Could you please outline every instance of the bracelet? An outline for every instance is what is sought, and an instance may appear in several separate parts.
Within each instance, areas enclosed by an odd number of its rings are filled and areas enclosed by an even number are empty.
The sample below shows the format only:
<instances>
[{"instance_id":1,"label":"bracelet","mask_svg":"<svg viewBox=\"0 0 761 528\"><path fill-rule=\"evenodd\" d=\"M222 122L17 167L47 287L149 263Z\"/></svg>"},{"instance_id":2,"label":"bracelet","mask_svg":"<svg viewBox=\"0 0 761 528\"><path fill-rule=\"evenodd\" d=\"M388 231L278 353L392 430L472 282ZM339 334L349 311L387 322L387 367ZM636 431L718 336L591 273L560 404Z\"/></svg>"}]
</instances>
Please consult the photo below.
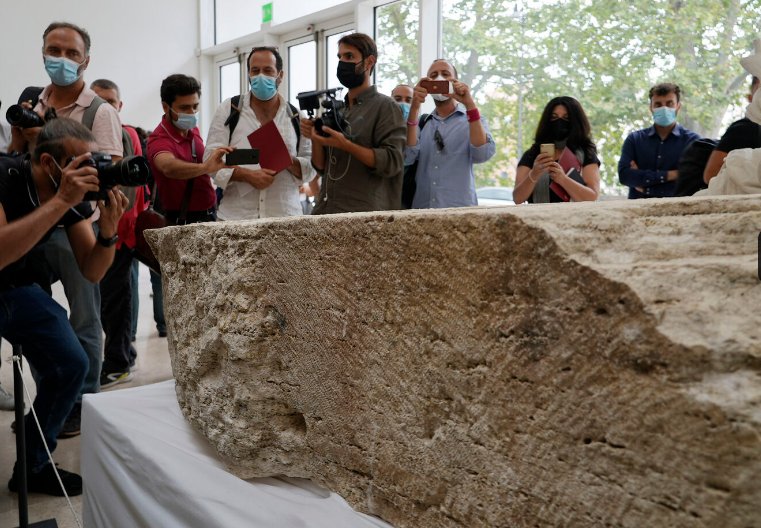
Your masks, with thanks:
<instances>
[{"instance_id":1,"label":"bracelet","mask_svg":"<svg viewBox=\"0 0 761 528\"><path fill-rule=\"evenodd\" d=\"M531 175L531 171L529 171L528 176L528 177L531 182L535 183L538 181L534 179L533 179Z\"/></svg>"},{"instance_id":2,"label":"bracelet","mask_svg":"<svg viewBox=\"0 0 761 528\"><path fill-rule=\"evenodd\" d=\"M413 127L418 125L418 122L416 121L409 120L406 122L407 126L413 126Z\"/></svg>"},{"instance_id":3,"label":"bracelet","mask_svg":"<svg viewBox=\"0 0 761 528\"><path fill-rule=\"evenodd\" d=\"M468 122L472 122L480 120L480 113L477 107L466 111L467 116L467 120Z\"/></svg>"}]
</instances>

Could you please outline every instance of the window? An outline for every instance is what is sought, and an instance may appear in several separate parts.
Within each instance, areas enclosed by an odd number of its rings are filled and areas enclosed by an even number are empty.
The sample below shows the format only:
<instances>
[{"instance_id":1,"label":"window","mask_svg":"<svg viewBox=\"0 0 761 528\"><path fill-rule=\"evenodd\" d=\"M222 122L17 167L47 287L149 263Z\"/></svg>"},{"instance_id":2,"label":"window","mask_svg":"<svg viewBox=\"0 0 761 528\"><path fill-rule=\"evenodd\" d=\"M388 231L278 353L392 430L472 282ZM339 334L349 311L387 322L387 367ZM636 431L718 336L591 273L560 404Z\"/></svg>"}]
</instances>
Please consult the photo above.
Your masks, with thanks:
<instances>
[{"instance_id":1,"label":"window","mask_svg":"<svg viewBox=\"0 0 761 528\"><path fill-rule=\"evenodd\" d=\"M241 94L241 67L236 57L233 62L229 62L220 66L219 67L219 102L221 102L228 98Z\"/></svg>"},{"instance_id":2,"label":"window","mask_svg":"<svg viewBox=\"0 0 761 528\"><path fill-rule=\"evenodd\" d=\"M379 92L389 95L398 84L409 84L414 86L418 80L419 0L403 0L375 8L375 38L377 47L379 51L379 59L375 71L376 82Z\"/></svg>"},{"instance_id":3,"label":"window","mask_svg":"<svg viewBox=\"0 0 761 528\"><path fill-rule=\"evenodd\" d=\"M288 96L291 103L298 108L299 107L296 95L301 92L317 90L317 44L311 36L306 42L287 45L288 53L288 69L287 73L288 85Z\"/></svg>"}]
</instances>

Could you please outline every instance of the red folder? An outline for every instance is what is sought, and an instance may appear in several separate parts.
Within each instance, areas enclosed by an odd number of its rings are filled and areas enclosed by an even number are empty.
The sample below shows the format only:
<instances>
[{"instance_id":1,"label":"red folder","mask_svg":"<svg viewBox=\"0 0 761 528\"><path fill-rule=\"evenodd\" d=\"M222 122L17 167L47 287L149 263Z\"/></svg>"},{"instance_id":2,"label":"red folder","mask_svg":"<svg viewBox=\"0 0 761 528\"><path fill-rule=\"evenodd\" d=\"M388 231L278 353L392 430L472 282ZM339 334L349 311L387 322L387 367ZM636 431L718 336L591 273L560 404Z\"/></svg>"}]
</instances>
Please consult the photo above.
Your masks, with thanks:
<instances>
[{"instance_id":1,"label":"red folder","mask_svg":"<svg viewBox=\"0 0 761 528\"><path fill-rule=\"evenodd\" d=\"M576 155L569 149L565 147L560 156L558 162L569 177L575 170L577 175L581 174L582 167ZM550 189L565 202L570 201L570 195L560 185L553 181L550 184Z\"/></svg>"},{"instance_id":2,"label":"red folder","mask_svg":"<svg viewBox=\"0 0 761 528\"><path fill-rule=\"evenodd\" d=\"M279 172L288 168L292 163L291 156L283 139L273 120L264 125L250 134L247 138L252 148L259 150L259 165L263 168L269 169Z\"/></svg>"}]
</instances>

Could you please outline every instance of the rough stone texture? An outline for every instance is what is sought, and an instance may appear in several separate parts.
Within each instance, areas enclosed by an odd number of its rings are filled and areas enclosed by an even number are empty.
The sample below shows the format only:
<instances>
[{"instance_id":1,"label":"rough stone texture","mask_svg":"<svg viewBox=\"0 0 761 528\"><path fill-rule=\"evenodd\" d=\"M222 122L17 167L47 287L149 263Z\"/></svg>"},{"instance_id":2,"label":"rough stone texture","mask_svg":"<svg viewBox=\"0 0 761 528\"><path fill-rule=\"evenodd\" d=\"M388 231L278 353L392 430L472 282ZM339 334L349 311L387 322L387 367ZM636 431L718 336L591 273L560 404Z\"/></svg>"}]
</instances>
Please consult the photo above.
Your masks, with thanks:
<instances>
[{"instance_id":1,"label":"rough stone texture","mask_svg":"<svg viewBox=\"0 0 761 528\"><path fill-rule=\"evenodd\" d=\"M758 197L623 202L312 217L259 222L207 224L161 230L149 235L165 270L164 296L179 402L187 418L229 459L231 470L242 477L277 475L308 477L341 494L357 509L377 515L398 527L501 526L761 527L761 287L756 272L761 210Z\"/></svg>"}]
</instances>

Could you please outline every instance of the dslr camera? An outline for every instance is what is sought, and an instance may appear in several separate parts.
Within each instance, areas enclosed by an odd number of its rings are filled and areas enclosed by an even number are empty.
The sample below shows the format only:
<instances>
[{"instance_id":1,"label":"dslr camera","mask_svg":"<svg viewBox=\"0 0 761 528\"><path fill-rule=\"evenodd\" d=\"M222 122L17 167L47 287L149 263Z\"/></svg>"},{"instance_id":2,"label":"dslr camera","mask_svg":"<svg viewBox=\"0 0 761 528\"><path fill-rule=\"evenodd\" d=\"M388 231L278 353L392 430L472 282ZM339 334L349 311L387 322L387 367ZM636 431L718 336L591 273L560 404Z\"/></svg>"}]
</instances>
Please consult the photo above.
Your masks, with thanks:
<instances>
[{"instance_id":1,"label":"dslr camera","mask_svg":"<svg viewBox=\"0 0 761 528\"><path fill-rule=\"evenodd\" d=\"M36 112L26 108L19 104L16 104L9 107L6 113L6 121L12 126L16 126L22 128L31 128L44 126L45 122Z\"/></svg>"},{"instance_id":2,"label":"dslr camera","mask_svg":"<svg viewBox=\"0 0 761 528\"><path fill-rule=\"evenodd\" d=\"M346 103L336 98L336 92L342 88L332 88L327 90L303 92L297 94L300 110L306 111L310 119L314 119L315 111L322 107L323 109L321 115L314 120L314 127L318 134L324 137L330 136L323 131L322 127L325 126L345 134L349 125L343 116L343 111Z\"/></svg>"},{"instance_id":3,"label":"dslr camera","mask_svg":"<svg viewBox=\"0 0 761 528\"><path fill-rule=\"evenodd\" d=\"M135 187L147 184L150 177L150 168L144 156L127 156L114 164L110 155L94 151L91 158L83 161L79 167L90 166L97 170L99 182L99 188L97 192L91 191L85 194L84 201L99 200L108 200L107 192L115 186ZM71 162L74 158L67 160Z\"/></svg>"}]
</instances>

